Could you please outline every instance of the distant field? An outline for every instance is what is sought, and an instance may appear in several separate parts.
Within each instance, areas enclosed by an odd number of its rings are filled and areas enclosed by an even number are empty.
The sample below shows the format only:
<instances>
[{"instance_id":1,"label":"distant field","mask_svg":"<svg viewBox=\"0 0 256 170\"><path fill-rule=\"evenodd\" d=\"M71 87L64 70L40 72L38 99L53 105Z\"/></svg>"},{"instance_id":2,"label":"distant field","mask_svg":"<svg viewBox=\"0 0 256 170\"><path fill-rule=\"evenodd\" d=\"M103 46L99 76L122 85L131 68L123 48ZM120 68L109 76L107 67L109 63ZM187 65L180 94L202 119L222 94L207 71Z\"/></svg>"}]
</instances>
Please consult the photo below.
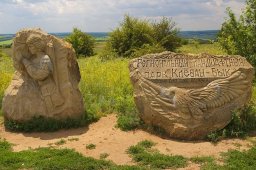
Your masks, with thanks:
<instances>
[{"instance_id":1,"label":"distant field","mask_svg":"<svg viewBox=\"0 0 256 170\"><path fill-rule=\"evenodd\" d=\"M102 51L106 44L106 42L102 41L96 41L94 51L96 54L100 54L98 53Z\"/></svg>"},{"instance_id":2,"label":"distant field","mask_svg":"<svg viewBox=\"0 0 256 170\"><path fill-rule=\"evenodd\" d=\"M186 53L190 53L194 54L205 53L217 55L225 55L226 53L225 51L221 49L221 47L216 43L212 43L214 44L199 44L201 45L190 44L181 46L177 51L177 52Z\"/></svg>"},{"instance_id":3,"label":"distant field","mask_svg":"<svg viewBox=\"0 0 256 170\"><path fill-rule=\"evenodd\" d=\"M0 46L3 45L10 45L12 42L12 40L7 40L5 41L0 41Z\"/></svg>"},{"instance_id":4,"label":"distant field","mask_svg":"<svg viewBox=\"0 0 256 170\"><path fill-rule=\"evenodd\" d=\"M208 39L212 40L216 39L216 38L218 31L219 30L207 30L203 31L180 31L179 36L186 39ZM109 34L108 32L85 32L87 33L95 38L97 42L100 41L104 41L108 38ZM0 43L3 41L10 40L16 35L14 34L0 34ZM70 35L71 32L64 32L60 33L48 33L61 38L65 38L66 36Z\"/></svg>"}]
</instances>

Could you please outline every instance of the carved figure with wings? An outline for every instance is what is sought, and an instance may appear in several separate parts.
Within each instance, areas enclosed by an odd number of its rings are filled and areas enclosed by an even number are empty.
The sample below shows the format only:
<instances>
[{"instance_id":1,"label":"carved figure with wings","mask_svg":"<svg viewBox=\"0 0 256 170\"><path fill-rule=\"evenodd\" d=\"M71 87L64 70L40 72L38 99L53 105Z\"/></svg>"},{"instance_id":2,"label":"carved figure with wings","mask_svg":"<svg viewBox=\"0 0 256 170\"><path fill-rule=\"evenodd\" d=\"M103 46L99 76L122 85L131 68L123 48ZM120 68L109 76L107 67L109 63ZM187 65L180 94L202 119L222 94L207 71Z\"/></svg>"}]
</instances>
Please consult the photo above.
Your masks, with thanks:
<instances>
[{"instance_id":1,"label":"carved figure with wings","mask_svg":"<svg viewBox=\"0 0 256 170\"><path fill-rule=\"evenodd\" d=\"M206 86L202 88L196 89L187 89L175 87L170 87L168 88L162 87L140 76L140 80L139 85L143 90L148 101L152 109L160 114L168 116L168 111L174 111L178 112L180 117L187 119L193 118L198 120L199 119L204 119L208 117L207 112L208 111L215 108L221 107L242 95L249 85L249 83L246 79L246 75L240 71L236 71L229 77L212 81Z\"/></svg>"},{"instance_id":2,"label":"carved figure with wings","mask_svg":"<svg viewBox=\"0 0 256 170\"><path fill-rule=\"evenodd\" d=\"M84 107L81 93L78 88L78 84L81 78L78 64L76 60L75 52L72 45L57 37L48 34L39 29L25 29L18 32L14 38L12 47L13 51L13 60L16 71L12 81L5 93L3 101L3 111L6 119L21 121L26 121L35 117L43 116L44 117L49 117L57 119L76 118L81 116L84 112Z\"/></svg>"}]
</instances>

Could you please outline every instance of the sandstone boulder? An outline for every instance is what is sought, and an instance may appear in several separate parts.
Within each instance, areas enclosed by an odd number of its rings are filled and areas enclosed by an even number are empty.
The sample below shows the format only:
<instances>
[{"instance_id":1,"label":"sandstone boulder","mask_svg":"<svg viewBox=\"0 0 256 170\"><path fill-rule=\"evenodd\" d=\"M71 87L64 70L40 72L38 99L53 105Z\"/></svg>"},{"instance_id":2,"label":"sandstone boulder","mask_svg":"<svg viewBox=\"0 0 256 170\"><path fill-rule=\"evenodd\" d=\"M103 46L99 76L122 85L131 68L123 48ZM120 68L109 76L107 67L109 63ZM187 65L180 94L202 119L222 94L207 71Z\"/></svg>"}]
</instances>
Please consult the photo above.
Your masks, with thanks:
<instances>
[{"instance_id":1,"label":"sandstone boulder","mask_svg":"<svg viewBox=\"0 0 256 170\"><path fill-rule=\"evenodd\" d=\"M52 118L58 120L70 118L80 118L84 113L84 107L81 93L78 88L78 84L80 80L80 73L74 50L71 45L63 40L48 34L39 29L24 29L17 33L14 39L12 48L13 52L13 61L16 71L10 85L5 92L5 95L3 99L2 107L5 119L15 121L22 122L30 120L35 117L39 117Z\"/></svg>"},{"instance_id":2,"label":"sandstone boulder","mask_svg":"<svg viewBox=\"0 0 256 170\"><path fill-rule=\"evenodd\" d=\"M131 60L129 65L131 81L134 87L134 94L135 102L140 113L141 118L148 124L160 127L166 131L172 137L182 139L200 139L209 133L216 130L224 128L231 120L232 116L232 111L241 108L250 100L252 89L252 82L254 75L254 69L242 56L217 56L206 54L197 55L179 54L168 52L163 53L147 55Z\"/></svg>"}]
</instances>

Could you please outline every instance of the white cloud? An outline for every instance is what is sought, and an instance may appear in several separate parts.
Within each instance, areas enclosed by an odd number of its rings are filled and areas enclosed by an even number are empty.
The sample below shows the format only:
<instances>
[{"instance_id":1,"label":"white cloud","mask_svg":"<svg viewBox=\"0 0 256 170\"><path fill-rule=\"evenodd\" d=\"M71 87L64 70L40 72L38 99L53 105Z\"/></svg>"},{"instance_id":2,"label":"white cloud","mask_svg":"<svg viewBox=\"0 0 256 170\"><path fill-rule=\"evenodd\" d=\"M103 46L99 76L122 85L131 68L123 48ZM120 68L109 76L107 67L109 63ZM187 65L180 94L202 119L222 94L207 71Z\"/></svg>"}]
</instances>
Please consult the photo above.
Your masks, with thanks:
<instances>
[{"instance_id":1,"label":"white cloud","mask_svg":"<svg viewBox=\"0 0 256 170\"><path fill-rule=\"evenodd\" d=\"M184 30L188 30L219 29L225 15L225 10L229 5L236 14L240 14L243 7L244 9L244 0L161 0L109 0L105 1L99 0L36 0L2 0L0 3L0 33L13 33L24 27L40 27L49 32L56 32L71 31L73 27L78 27L84 31L109 31L117 26L122 19L124 14L129 14L136 17L146 18L158 18L162 16L172 17L178 25L178 26Z\"/></svg>"}]
</instances>

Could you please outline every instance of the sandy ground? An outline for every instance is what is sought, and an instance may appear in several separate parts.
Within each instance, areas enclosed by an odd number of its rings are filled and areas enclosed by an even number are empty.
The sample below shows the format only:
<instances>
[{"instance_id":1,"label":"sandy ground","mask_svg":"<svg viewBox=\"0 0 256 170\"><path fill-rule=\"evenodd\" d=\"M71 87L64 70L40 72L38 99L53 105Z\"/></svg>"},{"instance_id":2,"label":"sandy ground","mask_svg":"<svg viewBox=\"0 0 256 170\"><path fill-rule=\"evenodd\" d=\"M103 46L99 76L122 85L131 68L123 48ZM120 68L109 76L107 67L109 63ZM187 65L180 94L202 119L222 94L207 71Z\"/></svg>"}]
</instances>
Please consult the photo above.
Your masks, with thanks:
<instances>
[{"instance_id":1,"label":"sandy ground","mask_svg":"<svg viewBox=\"0 0 256 170\"><path fill-rule=\"evenodd\" d=\"M62 148L72 148L86 156L91 156L95 158L99 158L101 154L106 153L110 155L106 158L118 164L133 164L132 160L126 152L127 148L143 140L152 140L158 144L154 147L162 153L166 154L181 155L186 157L201 156L208 156L210 155L218 158L220 153L227 151L230 149L235 149L244 150L251 146L251 142L247 140L234 139L224 140L216 144L204 141L192 141L188 142L184 141L179 141L171 139L164 139L144 131L140 130L125 132L115 128L117 117L114 115L108 115L107 117L103 117L97 122L92 124L88 127L76 129L65 130L49 133L14 133L6 131L2 124L0 127L0 137L5 139L14 145L13 147L14 151L18 151L25 150L29 148L47 147L50 145ZM191 164L185 169L199 169L198 165ZM97 148L90 150L85 147L89 144L95 144ZM66 143L62 145L55 145L59 140L64 139Z\"/></svg>"}]
</instances>

